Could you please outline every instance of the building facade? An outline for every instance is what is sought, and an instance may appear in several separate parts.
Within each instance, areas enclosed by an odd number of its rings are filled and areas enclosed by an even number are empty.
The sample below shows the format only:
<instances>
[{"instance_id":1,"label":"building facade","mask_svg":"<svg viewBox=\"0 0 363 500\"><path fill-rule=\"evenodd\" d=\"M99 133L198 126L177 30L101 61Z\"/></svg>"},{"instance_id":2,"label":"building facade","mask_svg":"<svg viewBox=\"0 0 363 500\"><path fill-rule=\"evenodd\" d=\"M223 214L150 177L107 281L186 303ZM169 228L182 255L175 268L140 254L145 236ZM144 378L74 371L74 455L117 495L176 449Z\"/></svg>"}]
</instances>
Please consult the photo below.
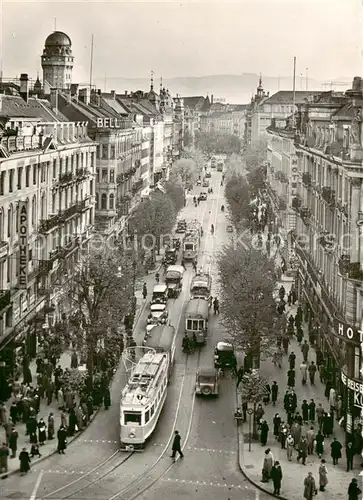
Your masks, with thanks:
<instances>
[{"instance_id":1,"label":"building facade","mask_svg":"<svg viewBox=\"0 0 363 500\"><path fill-rule=\"evenodd\" d=\"M12 373L17 362L17 354L34 356L39 342L51 331L64 312L62 297L67 276L72 271L82 249L87 247L94 221L94 210L96 145L87 135L87 122L68 122L64 116L53 112L48 101L30 98L22 86L22 95L0 95L0 116L4 127L1 132L0 161L0 279L1 283L0 310L0 359L8 374Z\"/></svg>"},{"instance_id":2,"label":"building facade","mask_svg":"<svg viewBox=\"0 0 363 500\"><path fill-rule=\"evenodd\" d=\"M362 344L363 296L363 249L361 236L363 204L363 160L362 99L363 83L361 78L356 77L351 90L344 93L326 92L311 96L307 102L300 106L295 121L278 130L278 124L274 124L275 130L269 130L272 136L270 166L268 173L272 186L275 181L277 164L272 165L273 158L282 152L277 150L285 140L286 147L285 154L291 147L291 160L284 163L294 175L284 187L289 192L285 202L296 212L296 224L290 235L297 265L296 285L300 298L304 304L306 317L310 322L310 338L322 351L325 359L326 379L341 397L346 417L345 426L348 434L353 433L359 423L363 409Z\"/></svg>"}]
</instances>

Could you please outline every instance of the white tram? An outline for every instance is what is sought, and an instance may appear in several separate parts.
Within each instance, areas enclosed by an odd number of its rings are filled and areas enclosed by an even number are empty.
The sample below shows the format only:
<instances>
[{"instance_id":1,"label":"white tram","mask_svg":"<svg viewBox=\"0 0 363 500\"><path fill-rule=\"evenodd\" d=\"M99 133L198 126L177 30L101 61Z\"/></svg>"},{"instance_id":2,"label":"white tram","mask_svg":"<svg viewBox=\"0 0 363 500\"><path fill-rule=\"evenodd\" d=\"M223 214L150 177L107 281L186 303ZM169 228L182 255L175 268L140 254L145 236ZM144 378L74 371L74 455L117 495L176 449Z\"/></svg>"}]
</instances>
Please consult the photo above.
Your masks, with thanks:
<instances>
[{"instance_id":1,"label":"white tram","mask_svg":"<svg viewBox=\"0 0 363 500\"><path fill-rule=\"evenodd\" d=\"M147 352L140 360L133 371L127 384L122 392L120 407L120 438L121 450L128 451L143 451L146 441L154 431L167 396L167 388L175 351L175 331L173 327L168 326L160 327L157 328L165 328L165 334L169 334L170 338L170 348L165 352Z\"/></svg>"}]
</instances>

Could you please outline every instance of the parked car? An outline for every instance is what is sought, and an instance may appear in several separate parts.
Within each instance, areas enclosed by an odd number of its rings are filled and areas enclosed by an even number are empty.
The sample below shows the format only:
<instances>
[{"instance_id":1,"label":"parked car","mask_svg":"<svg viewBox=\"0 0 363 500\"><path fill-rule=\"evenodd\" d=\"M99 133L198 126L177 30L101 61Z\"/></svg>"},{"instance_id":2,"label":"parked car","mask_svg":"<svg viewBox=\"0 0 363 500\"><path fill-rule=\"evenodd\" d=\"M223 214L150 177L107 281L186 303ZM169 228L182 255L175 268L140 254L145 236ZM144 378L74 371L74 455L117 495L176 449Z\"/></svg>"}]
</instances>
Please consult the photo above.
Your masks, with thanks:
<instances>
[{"instance_id":1,"label":"parked car","mask_svg":"<svg viewBox=\"0 0 363 500\"><path fill-rule=\"evenodd\" d=\"M199 199L201 201L206 201L207 199L207 193L203 192L201 194L200 192Z\"/></svg>"},{"instance_id":2,"label":"parked car","mask_svg":"<svg viewBox=\"0 0 363 500\"><path fill-rule=\"evenodd\" d=\"M151 305L149 315L147 319L147 323L148 325L155 324L164 324L167 322L168 316L168 310L166 306L166 304L157 303Z\"/></svg>"},{"instance_id":3,"label":"parked car","mask_svg":"<svg viewBox=\"0 0 363 500\"><path fill-rule=\"evenodd\" d=\"M211 367L204 368L199 368L196 375L196 381L195 394L203 396L218 396L219 389L218 380L218 373L216 369Z\"/></svg>"}]
</instances>

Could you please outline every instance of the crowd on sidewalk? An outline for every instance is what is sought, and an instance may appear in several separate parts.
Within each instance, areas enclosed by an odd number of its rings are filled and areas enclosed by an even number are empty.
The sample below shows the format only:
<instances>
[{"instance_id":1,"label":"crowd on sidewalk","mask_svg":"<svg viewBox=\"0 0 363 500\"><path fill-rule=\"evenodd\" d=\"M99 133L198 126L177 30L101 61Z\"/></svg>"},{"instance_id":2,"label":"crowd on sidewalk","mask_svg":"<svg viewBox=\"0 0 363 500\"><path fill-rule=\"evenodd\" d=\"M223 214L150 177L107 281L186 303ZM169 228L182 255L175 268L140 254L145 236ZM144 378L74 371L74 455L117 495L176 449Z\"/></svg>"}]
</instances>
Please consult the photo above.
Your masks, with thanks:
<instances>
[{"instance_id":1,"label":"crowd on sidewalk","mask_svg":"<svg viewBox=\"0 0 363 500\"><path fill-rule=\"evenodd\" d=\"M257 407L254 417L258 426L258 436L261 447L257 449L255 443L251 452L244 442L242 467L249 478L256 484L263 484L262 489L284 498L303 497L310 500L319 492L328 499L346 498L358 500L360 493L357 477L350 476L346 473L361 467L362 431L359 425L353 435L346 435L344 429L344 410L341 398L337 395L333 386L331 374L325 363L323 353L316 345L316 333L303 304L298 303L292 279L288 280L283 274L286 270L286 264L280 252L281 237L273 232L268 223L268 204L257 199L251 215L254 222L251 234L257 234L258 245L276 262L281 280L276 295L278 313L286 319L286 334L278 343L278 351L271 362L261 362L260 375L268 380L264 398ZM243 404L243 420L247 421L247 403Z\"/></svg>"}]
</instances>

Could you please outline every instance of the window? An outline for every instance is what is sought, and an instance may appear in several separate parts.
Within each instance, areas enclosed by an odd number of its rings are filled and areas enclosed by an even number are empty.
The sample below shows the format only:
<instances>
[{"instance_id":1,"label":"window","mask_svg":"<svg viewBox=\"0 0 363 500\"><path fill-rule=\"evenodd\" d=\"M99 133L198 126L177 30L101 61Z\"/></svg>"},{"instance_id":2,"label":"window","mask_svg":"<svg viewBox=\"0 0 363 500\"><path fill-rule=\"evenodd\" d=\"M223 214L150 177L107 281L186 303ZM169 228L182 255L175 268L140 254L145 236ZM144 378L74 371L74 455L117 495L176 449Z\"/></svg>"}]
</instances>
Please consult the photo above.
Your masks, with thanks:
<instances>
[{"instance_id":1,"label":"window","mask_svg":"<svg viewBox=\"0 0 363 500\"><path fill-rule=\"evenodd\" d=\"M124 425L132 424L141 425L141 412L137 412L127 411L128 412L124 412Z\"/></svg>"},{"instance_id":2,"label":"window","mask_svg":"<svg viewBox=\"0 0 363 500\"><path fill-rule=\"evenodd\" d=\"M17 188L19 191L22 187L22 168L18 168L17 171Z\"/></svg>"},{"instance_id":3,"label":"window","mask_svg":"<svg viewBox=\"0 0 363 500\"><path fill-rule=\"evenodd\" d=\"M17 205L16 208L16 221L15 219L16 232L15 230L16 234L17 234L19 230L19 205Z\"/></svg>"},{"instance_id":4,"label":"window","mask_svg":"<svg viewBox=\"0 0 363 500\"><path fill-rule=\"evenodd\" d=\"M100 171L98 168L96 171L96 175L97 183L101 182L100 181Z\"/></svg>"},{"instance_id":5,"label":"window","mask_svg":"<svg viewBox=\"0 0 363 500\"><path fill-rule=\"evenodd\" d=\"M110 182L113 183L115 182L114 175L114 170L110 170Z\"/></svg>"},{"instance_id":6,"label":"window","mask_svg":"<svg viewBox=\"0 0 363 500\"><path fill-rule=\"evenodd\" d=\"M355 347L354 360L354 378L357 379L361 379L362 377L362 375L360 371L361 370L360 351L360 347Z\"/></svg>"},{"instance_id":7,"label":"window","mask_svg":"<svg viewBox=\"0 0 363 500\"><path fill-rule=\"evenodd\" d=\"M101 197L101 210L106 210L107 208L107 196L104 192Z\"/></svg>"},{"instance_id":8,"label":"window","mask_svg":"<svg viewBox=\"0 0 363 500\"><path fill-rule=\"evenodd\" d=\"M36 185L37 181L37 165L33 165L33 185Z\"/></svg>"},{"instance_id":9,"label":"window","mask_svg":"<svg viewBox=\"0 0 363 500\"><path fill-rule=\"evenodd\" d=\"M45 182L46 180L46 167L44 163L41 166L41 182Z\"/></svg>"},{"instance_id":10,"label":"window","mask_svg":"<svg viewBox=\"0 0 363 500\"><path fill-rule=\"evenodd\" d=\"M12 257L8 257L7 262L7 282L9 283L11 280L11 275L12 267L11 269L12 258L14 257L10 256Z\"/></svg>"},{"instance_id":11,"label":"window","mask_svg":"<svg viewBox=\"0 0 363 500\"><path fill-rule=\"evenodd\" d=\"M108 159L108 146L107 144L103 144L102 147L102 159Z\"/></svg>"},{"instance_id":12,"label":"window","mask_svg":"<svg viewBox=\"0 0 363 500\"><path fill-rule=\"evenodd\" d=\"M52 207L51 212L53 215L56 211L56 196L54 193L52 196Z\"/></svg>"},{"instance_id":13,"label":"window","mask_svg":"<svg viewBox=\"0 0 363 500\"><path fill-rule=\"evenodd\" d=\"M198 331L200 331L204 329L204 320L194 320L188 319L187 322L187 330Z\"/></svg>"},{"instance_id":14,"label":"window","mask_svg":"<svg viewBox=\"0 0 363 500\"><path fill-rule=\"evenodd\" d=\"M4 195L5 191L5 172L1 172L0 177L0 195Z\"/></svg>"},{"instance_id":15,"label":"window","mask_svg":"<svg viewBox=\"0 0 363 500\"><path fill-rule=\"evenodd\" d=\"M11 238L12 236L12 209L13 208L9 207L7 217L7 234L8 238Z\"/></svg>"},{"instance_id":16,"label":"window","mask_svg":"<svg viewBox=\"0 0 363 500\"><path fill-rule=\"evenodd\" d=\"M107 182L108 180L108 174L107 169L103 169L102 172L102 182Z\"/></svg>"},{"instance_id":17,"label":"window","mask_svg":"<svg viewBox=\"0 0 363 500\"><path fill-rule=\"evenodd\" d=\"M154 405L153 405L150 410L150 416L152 417L154 413L155 410Z\"/></svg>"},{"instance_id":18,"label":"window","mask_svg":"<svg viewBox=\"0 0 363 500\"><path fill-rule=\"evenodd\" d=\"M31 214L32 220L32 225L34 226L36 223L36 196L33 196L32 203L32 216Z\"/></svg>"},{"instance_id":19,"label":"window","mask_svg":"<svg viewBox=\"0 0 363 500\"><path fill-rule=\"evenodd\" d=\"M150 410L149 410L145 412L145 425L148 421L149 423L150 417Z\"/></svg>"},{"instance_id":20,"label":"window","mask_svg":"<svg viewBox=\"0 0 363 500\"><path fill-rule=\"evenodd\" d=\"M54 159L53 161L52 176L53 179L56 178L57 173L57 169L56 160Z\"/></svg>"},{"instance_id":21,"label":"window","mask_svg":"<svg viewBox=\"0 0 363 500\"><path fill-rule=\"evenodd\" d=\"M99 200L98 193L96 193L95 198L95 208L96 210L100 207L98 206L99 204Z\"/></svg>"},{"instance_id":22,"label":"window","mask_svg":"<svg viewBox=\"0 0 363 500\"><path fill-rule=\"evenodd\" d=\"M114 209L114 194L110 194L109 199L109 209L112 210Z\"/></svg>"},{"instance_id":23,"label":"window","mask_svg":"<svg viewBox=\"0 0 363 500\"><path fill-rule=\"evenodd\" d=\"M30 171L31 167L29 166L27 166L26 169L26 173L25 186L28 187L29 187L30 183Z\"/></svg>"},{"instance_id":24,"label":"window","mask_svg":"<svg viewBox=\"0 0 363 500\"><path fill-rule=\"evenodd\" d=\"M14 170L10 170L9 173L9 192L12 193L13 191L14 174Z\"/></svg>"}]
</instances>

